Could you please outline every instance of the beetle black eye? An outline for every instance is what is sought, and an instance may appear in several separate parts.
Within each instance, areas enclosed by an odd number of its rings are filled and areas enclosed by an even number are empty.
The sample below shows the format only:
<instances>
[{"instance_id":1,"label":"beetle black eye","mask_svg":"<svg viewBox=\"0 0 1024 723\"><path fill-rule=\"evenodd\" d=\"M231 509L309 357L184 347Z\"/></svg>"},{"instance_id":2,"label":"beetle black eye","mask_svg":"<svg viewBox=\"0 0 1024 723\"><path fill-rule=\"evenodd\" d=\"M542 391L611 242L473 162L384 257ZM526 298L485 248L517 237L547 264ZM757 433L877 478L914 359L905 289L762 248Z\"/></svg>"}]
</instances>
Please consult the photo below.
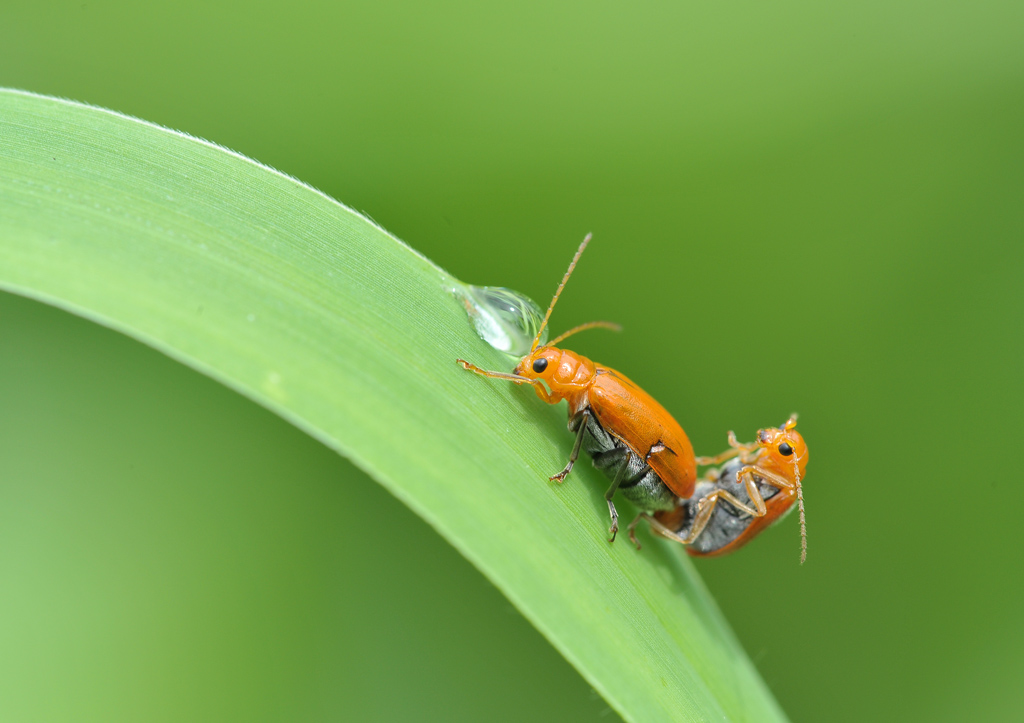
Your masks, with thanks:
<instances>
[{"instance_id":1,"label":"beetle black eye","mask_svg":"<svg viewBox=\"0 0 1024 723\"><path fill-rule=\"evenodd\" d=\"M548 360L544 357L540 357L533 362L532 368L535 373L542 373L547 368L548 364Z\"/></svg>"},{"instance_id":2,"label":"beetle black eye","mask_svg":"<svg viewBox=\"0 0 1024 723\"><path fill-rule=\"evenodd\" d=\"M792 455L794 450L789 444L784 442L778 446L778 450L780 454L784 456L788 456Z\"/></svg>"}]
</instances>

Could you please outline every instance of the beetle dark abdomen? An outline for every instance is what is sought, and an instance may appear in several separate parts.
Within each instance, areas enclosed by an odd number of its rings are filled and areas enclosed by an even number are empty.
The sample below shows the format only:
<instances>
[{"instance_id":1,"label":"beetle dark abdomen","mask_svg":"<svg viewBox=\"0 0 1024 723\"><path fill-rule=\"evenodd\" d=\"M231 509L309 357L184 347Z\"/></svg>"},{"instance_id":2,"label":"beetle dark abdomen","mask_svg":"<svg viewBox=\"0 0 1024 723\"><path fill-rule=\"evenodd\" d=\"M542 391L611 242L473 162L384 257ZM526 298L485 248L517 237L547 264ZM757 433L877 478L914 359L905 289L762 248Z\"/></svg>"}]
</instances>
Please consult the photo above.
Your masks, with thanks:
<instances>
[{"instance_id":1,"label":"beetle dark abdomen","mask_svg":"<svg viewBox=\"0 0 1024 723\"><path fill-rule=\"evenodd\" d=\"M620 441L606 432L592 413L587 418L587 427L581 447L592 459L593 465L610 479L614 480L622 465L626 465L625 477L619 487L623 496L643 511L649 512L674 509L677 503L675 495L647 464L644 458L634 453ZM576 432L583 417L582 413L569 421L569 430Z\"/></svg>"},{"instance_id":2,"label":"beetle dark abdomen","mask_svg":"<svg viewBox=\"0 0 1024 723\"><path fill-rule=\"evenodd\" d=\"M690 547L694 553L709 554L721 549L734 542L753 522L754 518L748 514L737 509L725 499L720 498L707 525ZM690 498L681 502L681 510L684 514L678 524L671 525L673 530L683 537L689 535L699 500L718 489L726 490L746 505L752 503L744 485L737 483L737 474L743 465L738 459L733 459L720 468L720 476L718 481L705 481L698 483L694 495ZM758 490L765 502L779 493L779 489L758 477Z\"/></svg>"}]
</instances>

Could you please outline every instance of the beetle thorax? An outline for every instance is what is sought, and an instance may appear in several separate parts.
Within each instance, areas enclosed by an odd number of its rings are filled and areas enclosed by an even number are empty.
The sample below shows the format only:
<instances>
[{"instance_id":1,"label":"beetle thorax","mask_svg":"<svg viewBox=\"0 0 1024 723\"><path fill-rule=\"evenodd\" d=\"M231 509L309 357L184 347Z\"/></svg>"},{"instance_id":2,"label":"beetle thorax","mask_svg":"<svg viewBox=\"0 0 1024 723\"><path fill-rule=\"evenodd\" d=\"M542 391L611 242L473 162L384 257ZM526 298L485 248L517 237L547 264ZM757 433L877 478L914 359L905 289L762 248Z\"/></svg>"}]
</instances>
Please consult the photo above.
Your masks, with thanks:
<instances>
[{"instance_id":1,"label":"beetle thorax","mask_svg":"<svg viewBox=\"0 0 1024 723\"><path fill-rule=\"evenodd\" d=\"M571 390L581 390L590 386L593 382L596 372L594 363L587 358L568 350L557 350L562 353L556 367L550 379L552 390L561 393L567 393Z\"/></svg>"},{"instance_id":2,"label":"beetle thorax","mask_svg":"<svg viewBox=\"0 0 1024 723\"><path fill-rule=\"evenodd\" d=\"M514 372L519 375L542 380L546 383L555 399L568 399L571 407L593 384L596 374L596 368L592 361L574 352L553 347L541 347L522 359ZM539 359L543 361L538 365Z\"/></svg>"}]
</instances>

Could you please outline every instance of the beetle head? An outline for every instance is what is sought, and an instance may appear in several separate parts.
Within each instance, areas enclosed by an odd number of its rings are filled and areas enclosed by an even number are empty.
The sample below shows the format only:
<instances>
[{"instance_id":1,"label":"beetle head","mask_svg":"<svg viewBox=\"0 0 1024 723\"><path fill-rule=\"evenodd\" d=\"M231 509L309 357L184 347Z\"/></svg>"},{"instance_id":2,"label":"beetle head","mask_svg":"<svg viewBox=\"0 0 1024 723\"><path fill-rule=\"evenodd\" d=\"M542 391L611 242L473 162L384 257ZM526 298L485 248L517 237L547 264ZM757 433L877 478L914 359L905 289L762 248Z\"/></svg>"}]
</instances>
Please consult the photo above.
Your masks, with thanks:
<instances>
[{"instance_id":1,"label":"beetle head","mask_svg":"<svg viewBox=\"0 0 1024 723\"><path fill-rule=\"evenodd\" d=\"M796 474L797 479L803 478L809 453L806 445L800 433L796 431L796 415L793 415L785 424L777 428L769 428L760 430L757 435L757 443L763 451L758 463L790 478Z\"/></svg>"},{"instance_id":2,"label":"beetle head","mask_svg":"<svg viewBox=\"0 0 1024 723\"><path fill-rule=\"evenodd\" d=\"M549 346L543 346L535 349L521 359L513 371L516 375L532 379L541 379L550 383L552 376L558 368L562 354L559 349Z\"/></svg>"},{"instance_id":3,"label":"beetle head","mask_svg":"<svg viewBox=\"0 0 1024 723\"><path fill-rule=\"evenodd\" d=\"M801 436L795 429L797 419L794 413L782 427L763 429L758 432L757 442L763 453L758 457L757 465L773 471L794 482L800 518L801 538L801 565L805 561L807 548L805 515L802 491L802 483L809 454L806 444Z\"/></svg>"}]
</instances>

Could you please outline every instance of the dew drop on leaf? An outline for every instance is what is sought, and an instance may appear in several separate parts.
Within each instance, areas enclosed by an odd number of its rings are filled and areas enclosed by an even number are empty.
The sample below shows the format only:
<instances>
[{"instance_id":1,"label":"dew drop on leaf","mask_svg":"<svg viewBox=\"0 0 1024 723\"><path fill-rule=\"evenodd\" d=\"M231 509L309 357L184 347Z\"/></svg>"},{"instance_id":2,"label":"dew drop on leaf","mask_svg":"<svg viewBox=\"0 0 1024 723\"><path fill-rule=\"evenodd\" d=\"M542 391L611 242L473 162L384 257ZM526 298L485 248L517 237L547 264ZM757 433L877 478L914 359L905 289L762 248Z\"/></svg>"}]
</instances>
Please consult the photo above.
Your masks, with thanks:
<instances>
[{"instance_id":1,"label":"dew drop on leaf","mask_svg":"<svg viewBox=\"0 0 1024 723\"><path fill-rule=\"evenodd\" d=\"M470 320L479 336L497 350L519 357L529 352L538 329L543 319L543 311L530 298L519 292L503 287L461 285L453 290L463 303ZM546 328L540 340L542 344L548 339Z\"/></svg>"}]
</instances>

